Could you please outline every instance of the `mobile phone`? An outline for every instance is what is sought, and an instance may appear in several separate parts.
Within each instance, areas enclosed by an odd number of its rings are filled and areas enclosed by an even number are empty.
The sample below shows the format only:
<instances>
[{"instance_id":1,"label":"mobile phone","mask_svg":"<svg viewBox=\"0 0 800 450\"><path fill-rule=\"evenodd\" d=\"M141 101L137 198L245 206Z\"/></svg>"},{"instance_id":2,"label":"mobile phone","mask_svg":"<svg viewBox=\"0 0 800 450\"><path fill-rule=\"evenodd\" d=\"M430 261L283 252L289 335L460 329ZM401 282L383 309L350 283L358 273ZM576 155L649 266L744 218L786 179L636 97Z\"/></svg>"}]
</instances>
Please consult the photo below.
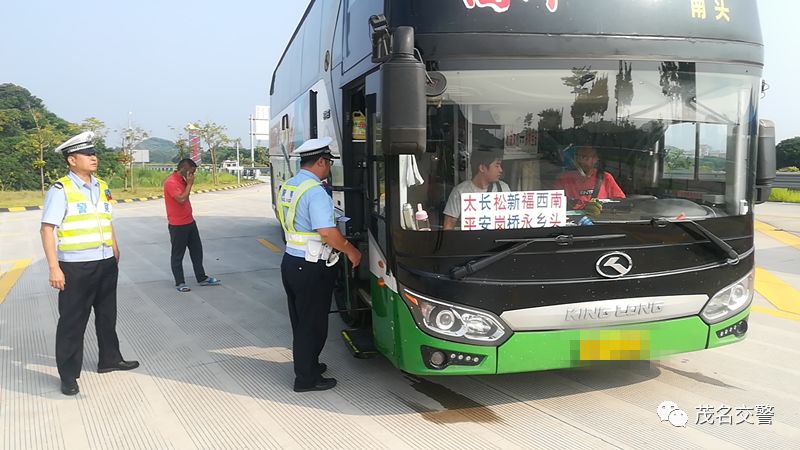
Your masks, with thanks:
<instances>
[{"instance_id":1,"label":"mobile phone","mask_svg":"<svg viewBox=\"0 0 800 450\"><path fill-rule=\"evenodd\" d=\"M186 180L188 175L188 171L184 169L182 170L179 171L179 172L183 179Z\"/></svg>"}]
</instances>

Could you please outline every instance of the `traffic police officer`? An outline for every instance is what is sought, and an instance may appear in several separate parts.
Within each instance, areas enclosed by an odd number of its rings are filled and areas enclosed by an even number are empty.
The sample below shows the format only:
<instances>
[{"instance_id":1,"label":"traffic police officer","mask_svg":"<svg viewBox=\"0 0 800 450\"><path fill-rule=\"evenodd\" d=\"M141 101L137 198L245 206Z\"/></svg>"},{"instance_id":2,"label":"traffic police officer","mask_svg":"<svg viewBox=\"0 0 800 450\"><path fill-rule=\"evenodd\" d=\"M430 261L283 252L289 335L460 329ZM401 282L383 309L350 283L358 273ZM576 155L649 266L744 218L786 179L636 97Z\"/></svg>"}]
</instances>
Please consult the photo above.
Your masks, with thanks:
<instances>
[{"instance_id":1,"label":"traffic police officer","mask_svg":"<svg viewBox=\"0 0 800 450\"><path fill-rule=\"evenodd\" d=\"M84 132L70 139L54 150L62 153L69 167L69 174L59 179L48 191L45 200L40 232L43 246L50 272L49 284L58 291L59 317L56 334L56 360L63 395L75 395L80 391L76 380L80 377L83 355L84 332L93 307L99 351L98 372L103 373L118 370L130 370L139 366L138 361L123 361L116 332L117 306L116 290L117 286L119 251L112 226L111 194L106 183L94 177L98 162L93 142L94 132ZM58 243L53 235L57 227Z\"/></svg>"},{"instance_id":2,"label":"traffic police officer","mask_svg":"<svg viewBox=\"0 0 800 450\"><path fill-rule=\"evenodd\" d=\"M334 285L339 272L335 267L338 251L344 253L355 268L360 264L361 254L338 230L335 225L333 202L321 184L321 180L329 176L333 160L338 158L330 151L331 137L307 140L291 154L300 157L301 170L281 187L279 195L278 215L286 238L286 249L281 266L282 281L287 294L288 306L293 334L293 355L295 376L294 391L301 392L327 390L336 386L336 379L321 377L327 366L319 363L319 356L326 341L328 329L328 316Z\"/></svg>"}]
</instances>

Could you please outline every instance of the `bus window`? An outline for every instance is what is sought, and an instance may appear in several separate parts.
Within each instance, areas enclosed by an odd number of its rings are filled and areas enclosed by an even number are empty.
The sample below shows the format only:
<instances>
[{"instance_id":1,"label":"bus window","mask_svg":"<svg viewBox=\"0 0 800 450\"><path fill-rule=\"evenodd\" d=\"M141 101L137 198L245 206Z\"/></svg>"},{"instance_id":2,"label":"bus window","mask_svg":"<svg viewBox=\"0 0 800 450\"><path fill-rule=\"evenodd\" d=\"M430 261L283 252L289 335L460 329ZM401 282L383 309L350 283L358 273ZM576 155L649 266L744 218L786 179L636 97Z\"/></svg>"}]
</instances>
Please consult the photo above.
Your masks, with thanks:
<instances>
[{"instance_id":1,"label":"bus window","mask_svg":"<svg viewBox=\"0 0 800 450\"><path fill-rule=\"evenodd\" d=\"M701 124L699 132L699 176L700 180L725 181L726 166L728 143L728 126L720 124Z\"/></svg>"},{"instance_id":2,"label":"bus window","mask_svg":"<svg viewBox=\"0 0 800 450\"><path fill-rule=\"evenodd\" d=\"M697 131L697 126L693 123L681 123L669 126L665 134L665 145L664 149L665 153L664 178L689 180L694 179L695 165L695 147Z\"/></svg>"}]
</instances>

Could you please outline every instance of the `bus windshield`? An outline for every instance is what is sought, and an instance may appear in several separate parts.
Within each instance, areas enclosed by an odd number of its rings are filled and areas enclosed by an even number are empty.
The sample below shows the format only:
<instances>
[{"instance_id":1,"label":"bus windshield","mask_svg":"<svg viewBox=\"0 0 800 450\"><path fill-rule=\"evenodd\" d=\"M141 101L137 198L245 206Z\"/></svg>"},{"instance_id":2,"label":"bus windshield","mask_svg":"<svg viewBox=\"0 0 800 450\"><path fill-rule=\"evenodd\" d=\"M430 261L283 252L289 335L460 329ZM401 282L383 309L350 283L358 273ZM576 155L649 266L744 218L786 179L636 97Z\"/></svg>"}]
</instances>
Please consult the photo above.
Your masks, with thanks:
<instances>
[{"instance_id":1,"label":"bus windshield","mask_svg":"<svg viewBox=\"0 0 800 450\"><path fill-rule=\"evenodd\" d=\"M761 75L751 68L680 62L618 61L550 69L443 71L448 87L442 96L429 99L427 151L421 156L401 156L399 179L401 217L408 218L407 211L426 210L432 229L479 230L573 226L588 223L642 222L657 218L701 220L716 217L748 214L750 210L752 168L757 132L756 105ZM560 199L549 207L563 208L560 220L500 219L497 211L526 196L546 195ZM466 227L464 208L477 210ZM405 229L421 228L406 218L401 223Z\"/></svg>"}]
</instances>

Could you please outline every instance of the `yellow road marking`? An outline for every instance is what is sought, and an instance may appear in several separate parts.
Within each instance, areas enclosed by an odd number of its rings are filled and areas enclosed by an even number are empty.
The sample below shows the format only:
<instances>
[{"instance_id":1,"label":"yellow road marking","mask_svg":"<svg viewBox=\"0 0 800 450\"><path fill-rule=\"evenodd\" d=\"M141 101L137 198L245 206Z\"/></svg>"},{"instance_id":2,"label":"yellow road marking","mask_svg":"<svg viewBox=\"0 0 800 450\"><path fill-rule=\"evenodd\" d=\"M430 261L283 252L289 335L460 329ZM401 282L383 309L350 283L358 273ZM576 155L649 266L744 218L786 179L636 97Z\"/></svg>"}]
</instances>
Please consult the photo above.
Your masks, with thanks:
<instances>
[{"instance_id":1,"label":"yellow road marking","mask_svg":"<svg viewBox=\"0 0 800 450\"><path fill-rule=\"evenodd\" d=\"M800 315L800 292L770 272L760 267L756 267L755 282L755 289L763 296L774 306L778 309L784 312Z\"/></svg>"},{"instance_id":2,"label":"yellow road marking","mask_svg":"<svg viewBox=\"0 0 800 450\"><path fill-rule=\"evenodd\" d=\"M258 242L262 245L275 253L281 253L282 251L279 247L269 241L265 239L258 239Z\"/></svg>"},{"instance_id":3,"label":"yellow road marking","mask_svg":"<svg viewBox=\"0 0 800 450\"><path fill-rule=\"evenodd\" d=\"M9 207L8 210L10 212L22 212L26 211L26 208L24 207Z\"/></svg>"},{"instance_id":4,"label":"yellow road marking","mask_svg":"<svg viewBox=\"0 0 800 450\"><path fill-rule=\"evenodd\" d=\"M6 262L13 264L12 268L7 272L0 274L0 304L3 303L7 295L23 273L27 266L31 264L32 259L28 259L24 260L18 260Z\"/></svg>"},{"instance_id":5,"label":"yellow road marking","mask_svg":"<svg viewBox=\"0 0 800 450\"><path fill-rule=\"evenodd\" d=\"M795 247L800 251L800 238L789 232L778 230L773 226L759 221L755 221L755 229L760 232L789 246Z\"/></svg>"},{"instance_id":6,"label":"yellow road marking","mask_svg":"<svg viewBox=\"0 0 800 450\"><path fill-rule=\"evenodd\" d=\"M770 315L777 317L796 321L800 321L800 315L793 314L764 307L756 305L751 306L751 310L757 312Z\"/></svg>"}]
</instances>

